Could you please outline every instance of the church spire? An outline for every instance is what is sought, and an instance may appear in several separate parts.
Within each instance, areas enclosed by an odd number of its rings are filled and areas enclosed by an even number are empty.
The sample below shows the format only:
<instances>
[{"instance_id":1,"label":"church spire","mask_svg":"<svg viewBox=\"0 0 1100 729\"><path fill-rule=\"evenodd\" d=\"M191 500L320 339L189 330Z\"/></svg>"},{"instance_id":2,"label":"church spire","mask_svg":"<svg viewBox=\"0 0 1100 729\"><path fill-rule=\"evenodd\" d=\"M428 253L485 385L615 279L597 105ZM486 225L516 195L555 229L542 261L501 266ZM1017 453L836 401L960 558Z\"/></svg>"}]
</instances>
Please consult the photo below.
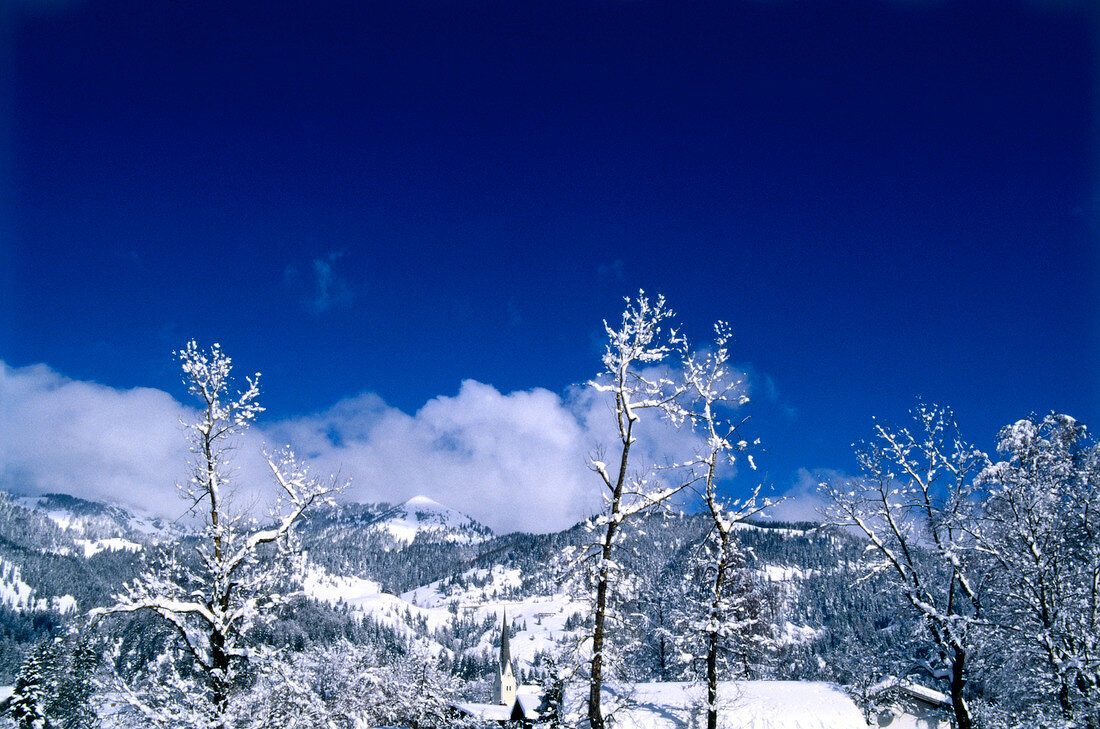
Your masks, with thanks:
<instances>
[{"instance_id":1,"label":"church spire","mask_svg":"<svg viewBox=\"0 0 1100 729\"><path fill-rule=\"evenodd\" d=\"M500 666L502 673L511 662L510 654L509 635L506 613L506 608L503 612L502 623L501 651L500 654Z\"/></svg>"},{"instance_id":2,"label":"church spire","mask_svg":"<svg viewBox=\"0 0 1100 729\"><path fill-rule=\"evenodd\" d=\"M502 617L502 628L501 639L500 662L493 689L493 702L506 706L511 706L516 702L517 688L517 683L511 663L508 622L507 622L506 610Z\"/></svg>"}]
</instances>

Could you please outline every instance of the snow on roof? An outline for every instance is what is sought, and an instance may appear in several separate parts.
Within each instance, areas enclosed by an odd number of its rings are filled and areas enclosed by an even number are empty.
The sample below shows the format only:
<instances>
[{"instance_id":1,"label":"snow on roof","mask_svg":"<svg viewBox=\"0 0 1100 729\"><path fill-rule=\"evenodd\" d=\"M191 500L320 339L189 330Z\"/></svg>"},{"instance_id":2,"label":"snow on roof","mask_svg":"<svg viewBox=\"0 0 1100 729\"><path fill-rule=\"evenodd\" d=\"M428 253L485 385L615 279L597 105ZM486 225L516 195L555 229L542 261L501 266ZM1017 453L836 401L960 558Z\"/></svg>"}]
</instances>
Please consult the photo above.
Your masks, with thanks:
<instances>
[{"instance_id":1,"label":"snow on roof","mask_svg":"<svg viewBox=\"0 0 1100 729\"><path fill-rule=\"evenodd\" d=\"M514 705L467 703L459 703L453 704L454 708L476 719L484 721L507 721L518 719L520 714L528 721L537 721L540 717L538 708L541 704L541 698L528 695L518 697Z\"/></svg>"},{"instance_id":2,"label":"snow on roof","mask_svg":"<svg viewBox=\"0 0 1100 729\"><path fill-rule=\"evenodd\" d=\"M507 721L511 719L512 710L512 706L497 704L467 703L456 703L452 705L460 711L474 718L487 721Z\"/></svg>"},{"instance_id":3,"label":"snow on roof","mask_svg":"<svg viewBox=\"0 0 1100 729\"><path fill-rule=\"evenodd\" d=\"M896 688L914 697L936 706L946 707L951 706L951 700L949 696L934 689L894 677L890 676L874 686L868 691L872 695L876 695L889 689Z\"/></svg>"},{"instance_id":4,"label":"snow on roof","mask_svg":"<svg viewBox=\"0 0 1100 729\"><path fill-rule=\"evenodd\" d=\"M927 687L916 684L906 683L901 686L901 689L914 696L925 700L931 703L943 706L950 706L951 702L950 697L943 693Z\"/></svg>"},{"instance_id":5,"label":"snow on roof","mask_svg":"<svg viewBox=\"0 0 1100 729\"><path fill-rule=\"evenodd\" d=\"M516 718L517 706L519 711L528 721L537 721L540 715L539 710L543 700L543 688L538 685L522 685L517 688L517 695L513 705L473 703L456 703L451 706L475 718L487 721L507 721Z\"/></svg>"},{"instance_id":6,"label":"snow on roof","mask_svg":"<svg viewBox=\"0 0 1100 729\"><path fill-rule=\"evenodd\" d=\"M532 721L539 719L539 707L541 706L543 699L541 692L517 692L516 703L525 718Z\"/></svg>"},{"instance_id":7,"label":"snow on roof","mask_svg":"<svg viewBox=\"0 0 1100 729\"><path fill-rule=\"evenodd\" d=\"M778 681L737 681L719 683L719 727L743 729L868 729L863 715L849 697L836 685L817 682ZM696 725L705 712L704 686L687 682L651 683L604 685L603 706L605 716L614 715L618 729L681 729ZM565 699L571 723L578 723L584 716L587 687L571 686Z\"/></svg>"}]
</instances>

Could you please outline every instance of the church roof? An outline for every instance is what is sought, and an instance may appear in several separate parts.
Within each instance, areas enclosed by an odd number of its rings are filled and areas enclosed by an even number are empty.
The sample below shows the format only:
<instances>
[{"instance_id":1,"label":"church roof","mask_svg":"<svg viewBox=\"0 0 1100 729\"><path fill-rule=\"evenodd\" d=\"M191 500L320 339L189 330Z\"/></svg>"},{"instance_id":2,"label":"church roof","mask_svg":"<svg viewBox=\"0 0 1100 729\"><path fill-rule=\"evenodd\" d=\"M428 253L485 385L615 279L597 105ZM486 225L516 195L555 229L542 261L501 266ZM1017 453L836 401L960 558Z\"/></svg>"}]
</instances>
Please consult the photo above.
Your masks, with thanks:
<instances>
[{"instance_id":1,"label":"church roof","mask_svg":"<svg viewBox=\"0 0 1100 729\"><path fill-rule=\"evenodd\" d=\"M501 722L511 720L512 711L513 707L499 704L467 703L455 703L452 707L474 718L487 721L496 721Z\"/></svg>"},{"instance_id":2,"label":"church roof","mask_svg":"<svg viewBox=\"0 0 1100 729\"><path fill-rule=\"evenodd\" d=\"M541 687L521 687L521 689L534 689L529 692L521 690L517 695L515 704L513 708L512 719L522 718L531 721L538 720L540 717L539 707L543 704L543 696L541 692Z\"/></svg>"},{"instance_id":3,"label":"church roof","mask_svg":"<svg viewBox=\"0 0 1100 729\"><path fill-rule=\"evenodd\" d=\"M529 721L537 721L540 717L539 708L543 702L542 687L537 685L525 685L519 687L515 701L510 705L475 703L456 703L451 705L456 709L479 720L500 722L525 719Z\"/></svg>"}]
</instances>

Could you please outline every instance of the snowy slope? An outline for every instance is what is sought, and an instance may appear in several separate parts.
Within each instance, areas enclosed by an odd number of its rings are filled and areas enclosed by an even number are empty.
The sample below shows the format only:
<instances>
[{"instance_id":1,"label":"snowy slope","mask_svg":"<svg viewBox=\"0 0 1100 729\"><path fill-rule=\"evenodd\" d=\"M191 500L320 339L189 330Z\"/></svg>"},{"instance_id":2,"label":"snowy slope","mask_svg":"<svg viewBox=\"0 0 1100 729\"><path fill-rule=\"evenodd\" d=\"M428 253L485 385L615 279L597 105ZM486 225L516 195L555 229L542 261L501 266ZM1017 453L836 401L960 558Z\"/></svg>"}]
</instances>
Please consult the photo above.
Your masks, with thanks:
<instances>
[{"instance_id":1,"label":"snowy slope","mask_svg":"<svg viewBox=\"0 0 1100 729\"><path fill-rule=\"evenodd\" d=\"M568 555L574 547L558 545L533 562L525 560L527 575L514 562L514 550L522 550L523 541L485 544L485 555L498 555L506 564L485 563L485 556L472 555L466 559L483 564L395 595L383 591L371 572L360 572L360 577L345 576L313 566L305 592L322 601L347 604L353 612L368 617L428 646L434 655L446 650L454 658L462 656L483 660L495 655L503 615L515 631L511 643L512 656L520 670L532 667L539 655L578 645L585 629L580 625L591 609L585 601L574 598L561 580L546 576L556 571L549 563L569 561ZM382 513L367 529L383 531L402 546L427 539L439 542L457 542L470 537L473 520L426 497L419 497ZM762 581L781 583L784 594L791 597L800 589L800 583L818 571L792 564L757 563L755 567ZM817 628L785 620L776 627L781 645L809 643L821 634ZM806 531L745 525L745 531L782 541L805 537ZM451 628L461 624L462 641L455 642ZM480 544L478 531L469 544Z\"/></svg>"},{"instance_id":2,"label":"snowy slope","mask_svg":"<svg viewBox=\"0 0 1100 729\"><path fill-rule=\"evenodd\" d=\"M539 652L546 652L563 643L575 644L579 636L577 631L567 631L565 625L570 617L586 615L589 606L562 593L514 595L522 583L520 571L496 565L491 569L475 569L462 573L458 588L455 580L443 580L402 594L401 598L411 604L433 608L447 607L447 611L478 622L491 618L491 629L483 633L477 644L467 647L464 652L477 655L494 655L499 637L500 620L505 617L518 629L510 643L512 658L520 668L529 668Z\"/></svg>"},{"instance_id":3,"label":"snowy slope","mask_svg":"<svg viewBox=\"0 0 1100 729\"><path fill-rule=\"evenodd\" d=\"M346 605L353 614L368 616L375 621L418 643L433 655L438 655L443 648L436 642L424 636L411 625L411 621L424 621L430 631L435 631L452 619L451 613L444 608L425 608L413 605L399 597L383 592L377 582L356 577L329 574L324 568L317 565L309 565L303 583L303 590L305 594L321 602Z\"/></svg>"},{"instance_id":4,"label":"snowy slope","mask_svg":"<svg viewBox=\"0 0 1100 729\"><path fill-rule=\"evenodd\" d=\"M484 623L486 627L474 641L456 648L458 653L481 659L494 656L498 648L501 619L505 616L517 630L511 642L512 657L518 667L529 668L539 652L549 651L559 644L577 642L577 631L566 631L565 624L569 618L586 613L586 605L563 594L515 595L522 583L520 571L496 565L491 569L471 569L455 578L434 582L399 595L384 593L376 582L360 578L330 574L317 565L311 565L303 584L304 592L315 599L332 604L344 604L355 614L366 616L419 643L435 656L445 650L454 657L456 646L447 647L438 642L436 634L460 620Z\"/></svg>"},{"instance_id":5,"label":"snowy slope","mask_svg":"<svg viewBox=\"0 0 1100 729\"><path fill-rule=\"evenodd\" d=\"M4 559L0 559L0 604L16 612L44 612L50 610L63 614L74 611L77 607L75 598L70 595L55 596L48 598L39 598L35 589L23 581L20 567Z\"/></svg>"}]
</instances>

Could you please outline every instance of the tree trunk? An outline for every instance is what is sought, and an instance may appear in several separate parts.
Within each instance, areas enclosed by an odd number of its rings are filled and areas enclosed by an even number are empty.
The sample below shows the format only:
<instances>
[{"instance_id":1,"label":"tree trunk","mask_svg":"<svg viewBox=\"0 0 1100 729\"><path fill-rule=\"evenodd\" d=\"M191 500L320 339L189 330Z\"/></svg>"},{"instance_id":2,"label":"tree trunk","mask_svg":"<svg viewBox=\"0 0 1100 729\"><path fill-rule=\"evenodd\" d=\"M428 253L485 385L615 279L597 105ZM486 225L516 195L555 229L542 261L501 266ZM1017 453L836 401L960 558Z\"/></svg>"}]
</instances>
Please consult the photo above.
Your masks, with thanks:
<instances>
[{"instance_id":1,"label":"tree trunk","mask_svg":"<svg viewBox=\"0 0 1100 729\"><path fill-rule=\"evenodd\" d=\"M602 561L599 569L593 635L593 657L591 667L588 714L590 729L604 729L605 725L601 705L601 697L603 677L604 649L606 638L606 618L610 579L608 563L611 557L611 546L616 530L616 524L613 520L609 522L601 552ZM618 511L616 503L613 513Z\"/></svg>"},{"instance_id":2,"label":"tree trunk","mask_svg":"<svg viewBox=\"0 0 1100 729\"><path fill-rule=\"evenodd\" d=\"M717 625L707 627L712 629L707 636L707 729L717 729L717 690L718 638ZM727 532L720 530L719 561L715 574L713 602L711 608L711 620L718 621L723 619L719 612L725 580L727 554L729 537ZM711 505L712 514L715 506Z\"/></svg>"},{"instance_id":3,"label":"tree trunk","mask_svg":"<svg viewBox=\"0 0 1100 729\"><path fill-rule=\"evenodd\" d=\"M950 688L952 704L956 720L956 729L973 729L973 724L968 705L963 696L963 690L965 686L964 669L966 658L966 652L957 646L954 650L954 660L952 666L952 676Z\"/></svg>"},{"instance_id":4,"label":"tree trunk","mask_svg":"<svg viewBox=\"0 0 1100 729\"><path fill-rule=\"evenodd\" d=\"M613 540L619 524L620 510L630 450L633 440L632 435L633 421L627 418L625 425L621 425L622 448L618 474L610 501L611 518L608 522L604 541L601 548L601 562L599 566L596 605L594 618L593 641L593 658L591 667L588 715L590 729L604 729L605 724L601 707L601 696L603 677L603 653L605 641L606 614L609 591L610 567ZM619 394L618 407L623 408L621 397Z\"/></svg>"},{"instance_id":5,"label":"tree trunk","mask_svg":"<svg viewBox=\"0 0 1100 729\"><path fill-rule=\"evenodd\" d=\"M667 656L666 639L663 631L659 638L659 660L660 676L662 681L667 681Z\"/></svg>"},{"instance_id":6,"label":"tree trunk","mask_svg":"<svg viewBox=\"0 0 1100 729\"><path fill-rule=\"evenodd\" d=\"M1083 719L1085 729L1097 729L1100 724L1100 711L1098 711L1098 704L1093 698L1096 692L1096 686L1079 670L1077 673L1076 682L1078 689L1085 698L1084 704L1085 706Z\"/></svg>"},{"instance_id":7,"label":"tree trunk","mask_svg":"<svg viewBox=\"0 0 1100 729\"><path fill-rule=\"evenodd\" d=\"M710 632L707 637L707 729L717 729L717 660L718 636L716 632Z\"/></svg>"},{"instance_id":8,"label":"tree trunk","mask_svg":"<svg viewBox=\"0 0 1100 729\"><path fill-rule=\"evenodd\" d=\"M593 634L593 656L591 665L590 686L590 692L588 706L588 717L590 729L604 729L604 719L602 715L601 704L603 653L608 582L605 568L601 566L601 571L597 589L597 598ZM605 544L605 552L610 551Z\"/></svg>"},{"instance_id":9,"label":"tree trunk","mask_svg":"<svg viewBox=\"0 0 1100 729\"><path fill-rule=\"evenodd\" d=\"M225 636L214 631L211 635L211 670L210 677L211 699L220 721L218 727L225 727L224 718L228 710L229 688L227 682L229 663L229 657L225 650Z\"/></svg>"}]
</instances>

